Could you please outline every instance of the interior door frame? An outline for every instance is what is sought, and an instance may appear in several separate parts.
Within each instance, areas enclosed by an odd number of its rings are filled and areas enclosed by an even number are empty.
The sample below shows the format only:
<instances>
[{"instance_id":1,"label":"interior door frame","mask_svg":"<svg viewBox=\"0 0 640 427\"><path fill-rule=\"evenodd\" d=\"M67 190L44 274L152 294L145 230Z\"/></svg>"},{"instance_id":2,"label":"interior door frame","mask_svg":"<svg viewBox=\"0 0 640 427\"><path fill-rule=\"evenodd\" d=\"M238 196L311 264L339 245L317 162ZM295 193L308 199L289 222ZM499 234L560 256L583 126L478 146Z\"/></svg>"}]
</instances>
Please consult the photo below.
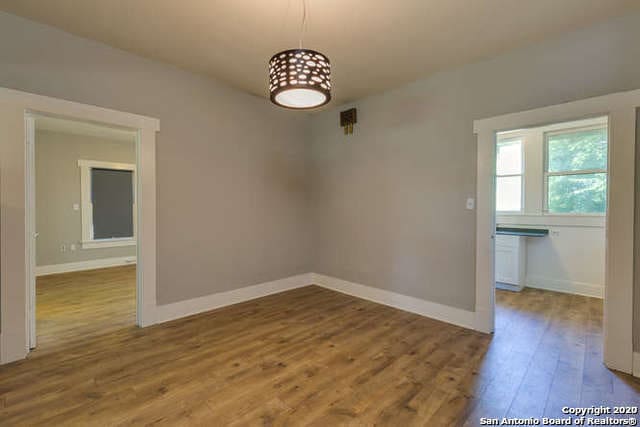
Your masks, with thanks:
<instances>
[{"instance_id":1,"label":"interior door frame","mask_svg":"<svg viewBox=\"0 0 640 427\"><path fill-rule=\"evenodd\" d=\"M35 168L35 116L29 113L25 114L26 158L25 182L26 200L27 205L26 210L26 217L27 223L25 241L25 248L28 294L28 317L29 349L35 348L37 344L36 315L36 241L37 237L36 218L36 188L35 181L36 177Z\"/></svg>"},{"instance_id":2,"label":"interior door frame","mask_svg":"<svg viewBox=\"0 0 640 427\"><path fill-rule=\"evenodd\" d=\"M489 333L494 332L495 312L495 273L494 269L495 229L495 145L497 132L515 129L534 127L592 117L608 116L609 147L608 170L608 196L607 200L604 320L604 362L609 368L628 373L633 372L633 275L635 172L636 108L640 106L640 89L597 97L474 121L474 132L477 137L477 194L476 245L476 323L479 330Z\"/></svg>"},{"instance_id":3,"label":"interior door frame","mask_svg":"<svg viewBox=\"0 0 640 427\"><path fill-rule=\"evenodd\" d=\"M34 249L33 240L35 229L33 178L33 144L30 148L30 116L39 115L58 117L127 128L137 131L136 150L137 180L136 184L138 229L137 240L137 284L136 325L143 327L156 323L157 302L156 297L156 133L161 127L158 119L4 88L0 89L0 276L0 364L22 359L28 354L35 331L31 314L31 295L35 296L33 255Z\"/></svg>"}]
</instances>

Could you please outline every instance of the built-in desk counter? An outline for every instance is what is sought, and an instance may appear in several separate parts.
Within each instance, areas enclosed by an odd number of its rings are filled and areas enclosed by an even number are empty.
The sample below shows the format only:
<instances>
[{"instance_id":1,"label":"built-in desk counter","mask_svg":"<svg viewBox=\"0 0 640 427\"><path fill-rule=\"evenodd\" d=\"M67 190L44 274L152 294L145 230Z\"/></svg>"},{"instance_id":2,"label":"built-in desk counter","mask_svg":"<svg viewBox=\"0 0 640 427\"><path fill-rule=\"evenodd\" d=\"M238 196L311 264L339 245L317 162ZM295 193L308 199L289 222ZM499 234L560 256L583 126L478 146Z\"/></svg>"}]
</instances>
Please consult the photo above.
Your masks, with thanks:
<instances>
[{"instance_id":1,"label":"built-in desk counter","mask_svg":"<svg viewBox=\"0 0 640 427\"><path fill-rule=\"evenodd\" d=\"M530 228L518 227L506 227L498 226L496 229L496 234L499 235L522 236L523 237L543 237L549 235L549 230L547 229Z\"/></svg>"}]
</instances>

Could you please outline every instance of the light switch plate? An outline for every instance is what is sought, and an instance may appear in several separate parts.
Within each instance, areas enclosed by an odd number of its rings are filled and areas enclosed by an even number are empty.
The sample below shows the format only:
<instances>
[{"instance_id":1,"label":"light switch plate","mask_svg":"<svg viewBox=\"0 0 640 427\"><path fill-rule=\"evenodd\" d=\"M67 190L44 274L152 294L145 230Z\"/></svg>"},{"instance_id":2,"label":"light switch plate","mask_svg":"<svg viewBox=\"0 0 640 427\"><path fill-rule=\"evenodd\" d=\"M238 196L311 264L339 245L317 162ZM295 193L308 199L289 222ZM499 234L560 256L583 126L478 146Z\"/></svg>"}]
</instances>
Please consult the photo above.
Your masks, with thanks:
<instances>
[{"instance_id":1,"label":"light switch plate","mask_svg":"<svg viewBox=\"0 0 640 427\"><path fill-rule=\"evenodd\" d=\"M469 210L473 210L475 207L475 199L473 198L467 198L466 203L466 209Z\"/></svg>"},{"instance_id":2,"label":"light switch plate","mask_svg":"<svg viewBox=\"0 0 640 427\"><path fill-rule=\"evenodd\" d=\"M78 211L80 208L79 204L78 203L74 203L73 205L73 209L74 211Z\"/></svg>"}]
</instances>

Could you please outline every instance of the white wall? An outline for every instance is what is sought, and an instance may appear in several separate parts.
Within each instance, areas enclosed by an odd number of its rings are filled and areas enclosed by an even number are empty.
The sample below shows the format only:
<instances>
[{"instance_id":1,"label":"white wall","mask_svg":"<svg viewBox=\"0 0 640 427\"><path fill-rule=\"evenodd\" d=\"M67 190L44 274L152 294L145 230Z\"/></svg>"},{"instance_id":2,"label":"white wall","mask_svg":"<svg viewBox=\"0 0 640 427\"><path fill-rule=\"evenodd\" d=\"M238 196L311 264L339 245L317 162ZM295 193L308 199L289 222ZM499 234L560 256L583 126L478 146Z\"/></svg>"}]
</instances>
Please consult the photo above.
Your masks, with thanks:
<instances>
[{"instance_id":1,"label":"white wall","mask_svg":"<svg viewBox=\"0 0 640 427\"><path fill-rule=\"evenodd\" d=\"M527 286L600 297L603 295L605 276L604 270L605 258L605 233L603 227L569 227L552 226L550 230L550 236L545 238L527 238L527 265L526 282Z\"/></svg>"},{"instance_id":2,"label":"white wall","mask_svg":"<svg viewBox=\"0 0 640 427\"><path fill-rule=\"evenodd\" d=\"M524 204L522 213L506 215L497 213L497 225L515 225L548 228L550 232L548 237L534 238L526 238L526 286L599 297L603 296L605 277L605 217L596 215L589 216L555 215L544 214L544 182L543 178L544 164L544 133L553 130L604 123L606 119L595 119L536 128L506 133L505 137L517 137L523 140L524 171L523 182Z\"/></svg>"}]
</instances>

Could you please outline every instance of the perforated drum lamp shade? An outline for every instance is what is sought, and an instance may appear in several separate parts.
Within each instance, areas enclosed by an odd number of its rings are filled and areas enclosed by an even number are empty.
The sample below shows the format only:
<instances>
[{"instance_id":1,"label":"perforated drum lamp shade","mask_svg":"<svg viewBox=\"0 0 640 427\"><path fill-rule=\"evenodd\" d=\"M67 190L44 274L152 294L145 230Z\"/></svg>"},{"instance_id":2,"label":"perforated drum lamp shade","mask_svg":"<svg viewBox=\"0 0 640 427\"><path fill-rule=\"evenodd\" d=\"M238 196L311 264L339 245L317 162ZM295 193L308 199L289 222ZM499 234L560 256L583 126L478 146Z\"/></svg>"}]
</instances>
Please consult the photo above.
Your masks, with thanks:
<instances>
[{"instance_id":1,"label":"perforated drum lamp shade","mask_svg":"<svg viewBox=\"0 0 640 427\"><path fill-rule=\"evenodd\" d=\"M273 103L286 108L295 109L311 109L327 104L331 98L331 80L330 61L326 56L316 51L308 49L293 49L276 53L269 62L269 82L270 98Z\"/></svg>"}]
</instances>

